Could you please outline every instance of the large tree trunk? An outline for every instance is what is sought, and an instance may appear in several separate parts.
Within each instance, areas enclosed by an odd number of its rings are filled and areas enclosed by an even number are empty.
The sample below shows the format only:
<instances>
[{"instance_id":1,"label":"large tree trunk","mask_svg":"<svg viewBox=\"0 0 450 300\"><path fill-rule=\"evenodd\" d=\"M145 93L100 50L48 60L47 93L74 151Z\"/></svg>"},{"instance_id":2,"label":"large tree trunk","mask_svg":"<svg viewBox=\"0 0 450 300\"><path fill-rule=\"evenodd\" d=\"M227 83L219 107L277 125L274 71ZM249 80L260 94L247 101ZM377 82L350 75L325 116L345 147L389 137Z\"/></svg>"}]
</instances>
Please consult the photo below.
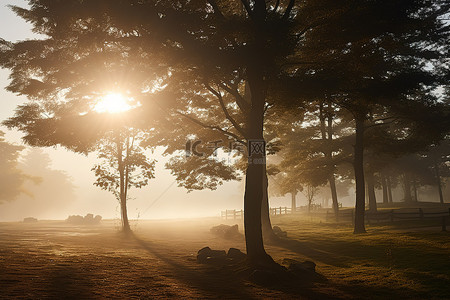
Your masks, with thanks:
<instances>
[{"instance_id":1,"label":"large tree trunk","mask_svg":"<svg viewBox=\"0 0 450 300\"><path fill-rule=\"evenodd\" d=\"M252 265L257 266L257 265L273 263L272 258L265 252L262 233L262 226L261 215L264 192L264 178L266 174L265 147L263 146L263 151L255 151L259 149L251 146L264 143L263 132L264 107L265 103L265 86L263 77L263 73L256 65L248 70L248 79L251 96L251 108L249 113L248 132L249 147L248 148L248 164L246 174L244 201L244 225L246 244L248 262Z\"/></svg>"},{"instance_id":2,"label":"large tree trunk","mask_svg":"<svg viewBox=\"0 0 450 300\"><path fill-rule=\"evenodd\" d=\"M365 193L364 170L364 158L363 160L364 152L364 122L365 118L361 116L355 117L356 126L356 130L355 135L356 135L354 151L354 169L356 185L356 195L355 212L354 233L366 233L364 221L365 215Z\"/></svg>"},{"instance_id":3,"label":"large tree trunk","mask_svg":"<svg viewBox=\"0 0 450 300\"><path fill-rule=\"evenodd\" d=\"M268 193L268 178L266 173L263 178L264 183L263 190L263 195L261 209L261 218L262 226L263 238L268 241L272 241L277 239L277 237L273 231L270 218L270 209Z\"/></svg>"},{"instance_id":4,"label":"large tree trunk","mask_svg":"<svg viewBox=\"0 0 450 300\"><path fill-rule=\"evenodd\" d=\"M383 204L387 204L389 201L388 192L387 181L386 177L382 174L381 175L382 192L383 194Z\"/></svg>"},{"instance_id":5,"label":"large tree trunk","mask_svg":"<svg viewBox=\"0 0 450 300\"><path fill-rule=\"evenodd\" d=\"M369 200L369 210L373 212L376 212L377 210L377 205L376 200L375 189L374 176L372 172L368 172L367 175L368 196Z\"/></svg>"},{"instance_id":6,"label":"large tree trunk","mask_svg":"<svg viewBox=\"0 0 450 300\"><path fill-rule=\"evenodd\" d=\"M442 203L443 205L444 201L442 188L441 175L440 177L439 167L436 161L434 164L434 166L436 182L438 190L440 203Z\"/></svg>"}]
</instances>

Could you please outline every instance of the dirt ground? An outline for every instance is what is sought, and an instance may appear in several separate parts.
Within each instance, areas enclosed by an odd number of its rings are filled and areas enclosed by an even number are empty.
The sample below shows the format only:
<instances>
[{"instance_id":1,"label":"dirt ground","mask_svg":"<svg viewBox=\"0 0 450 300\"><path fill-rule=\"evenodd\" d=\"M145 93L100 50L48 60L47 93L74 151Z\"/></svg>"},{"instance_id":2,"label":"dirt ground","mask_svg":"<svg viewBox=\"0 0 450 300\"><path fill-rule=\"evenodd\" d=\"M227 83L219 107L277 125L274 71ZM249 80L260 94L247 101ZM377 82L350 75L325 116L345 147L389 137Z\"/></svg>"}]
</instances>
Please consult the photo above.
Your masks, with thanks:
<instances>
[{"instance_id":1,"label":"dirt ground","mask_svg":"<svg viewBox=\"0 0 450 300\"><path fill-rule=\"evenodd\" d=\"M227 269L198 264L195 259L198 250L205 246L226 250L231 247L245 250L244 238L226 240L209 233L210 227L224 222L219 219L184 220L170 221L139 221L133 225L134 236L126 237L118 232L118 221L104 221L98 226L71 226L62 221L40 221L36 223L0 223L0 298L39 299L207 299L369 299L412 299L450 298L450 292L445 294L450 283L449 248L449 235L439 236L439 244L427 244L426 249L434 258L433 263L441 265L443 270L420 270L423 266L411 266L413 272L428 272L438 281L428 284L429 277L408 277L400 264L392 258L394 250L387 250L378 244L387 242L376 234L360 239L349 235L349 227L337 228L293 221L287 218L275 222L285 228L291 238L277 245L268 245L267 250L278 263L285 258L316 261L317 272L329 279L325 282L308 282L266 288L240 277ZM415 253L411 245L418 245L413 241L406 241L406 247ZM342 243L333 243L333 239L342 238ZM417 252L417 260L424 253Z\"/></svg>"}]
</instances>

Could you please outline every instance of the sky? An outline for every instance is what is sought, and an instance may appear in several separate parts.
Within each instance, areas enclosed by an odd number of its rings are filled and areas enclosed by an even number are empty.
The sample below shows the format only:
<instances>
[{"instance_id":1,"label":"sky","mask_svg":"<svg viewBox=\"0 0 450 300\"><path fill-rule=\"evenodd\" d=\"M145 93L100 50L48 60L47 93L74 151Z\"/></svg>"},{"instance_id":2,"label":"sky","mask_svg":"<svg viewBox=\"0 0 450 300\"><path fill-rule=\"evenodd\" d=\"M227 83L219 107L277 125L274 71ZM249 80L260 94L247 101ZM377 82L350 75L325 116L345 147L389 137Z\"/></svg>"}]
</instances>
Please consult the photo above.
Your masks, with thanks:
<instances>
[{"instance_id":1,"label":"sky","mask_svg":"<svg viewBox=\"0 0 450 300\"><path fill-rule=\"evenodd\" d=\"M187 193L185 189L178 187L173 176L163 167L167 158L162 157L159 149L152 158L158 159L155 179L151 180L149 185L140 190L131 190L129 195L132 199L128 205L129 217L143 219L182 218L213 216L219 216L221 210L230 209L241 209L243 205L243 182L229 182L220 187L215 191L195 191ZM71 179L74 186L75 199L68 202L61 200L65 204L56 211L49 206L55 206L43 198L23 196L15 201L0 205L0 221L17 221L30 216L40 219L65 219L69 215L84 215L88 213L98 214L106 218L120 218L119 206L113 195L94 186L95 176L90 169L97 162L94 154L87 156L73 153L62 148L44 148L43 151L49 155L52 169L62 171ZM0 0L0 37L9 41L14 41L37 38L31 31L31 26L13 13L6 5L10 4L27 7L27 1L19 0ZM0 121L12 116L16 107L27 99L8 92L4 89L8 84L9 70L0 69ZM13 143L22 145L20 132L10 131L4 127L0 127L6 134L6 140ZM271 198L271 206L290 206L290 198ZM298 200L298 205L304 205L303 200ZM55 196L61 197L59 191L55 191ZM25 150L24 155L29 151Z\"/></svg>"}]
</instances>

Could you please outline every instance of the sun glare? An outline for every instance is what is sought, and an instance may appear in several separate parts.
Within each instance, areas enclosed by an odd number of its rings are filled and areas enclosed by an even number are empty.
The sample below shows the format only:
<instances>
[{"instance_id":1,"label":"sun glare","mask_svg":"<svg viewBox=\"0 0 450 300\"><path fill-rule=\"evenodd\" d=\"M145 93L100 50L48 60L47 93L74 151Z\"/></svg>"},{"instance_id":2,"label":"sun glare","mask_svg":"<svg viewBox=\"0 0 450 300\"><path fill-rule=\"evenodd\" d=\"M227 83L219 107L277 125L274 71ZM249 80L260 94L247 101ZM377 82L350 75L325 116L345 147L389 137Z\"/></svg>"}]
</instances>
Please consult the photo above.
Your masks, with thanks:
<instances>
[{"instance_id":1,"label":"sun glare","mask_svg":"<svg viewBox=\"0 0 450 300\"><path fill-rule=\"evenodd\" d=\"M117 93L110 93L105 96L98 101L94 108L95 111L99 112L118 113L126 111L130 109L131 109L131 105L130 105L128 100L122 95Z\"/></svg>"}]
</instances>

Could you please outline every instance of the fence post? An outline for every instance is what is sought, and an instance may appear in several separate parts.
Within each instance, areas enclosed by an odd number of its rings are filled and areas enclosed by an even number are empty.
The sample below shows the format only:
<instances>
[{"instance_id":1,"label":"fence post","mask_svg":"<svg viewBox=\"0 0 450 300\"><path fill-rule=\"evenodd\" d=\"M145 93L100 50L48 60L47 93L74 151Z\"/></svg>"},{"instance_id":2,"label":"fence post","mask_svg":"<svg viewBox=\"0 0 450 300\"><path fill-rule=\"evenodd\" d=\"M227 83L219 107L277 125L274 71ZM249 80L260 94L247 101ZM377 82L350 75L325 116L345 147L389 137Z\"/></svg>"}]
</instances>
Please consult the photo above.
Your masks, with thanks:
<instances>
[{"instance_id":1,"label":"fence post","mask_svg":"<svg viewBox=\"0 0 450 300\"><path fill-rule=\"evenodd\" d=\"M422 218L423 220L424 216L422 208L419 208L419 214L421 220Z\"/></svg>"},{"instance_id":2,"label":"fence post","mask_svg":"<svg viewBox=\"0 0 450 300\"><path fill-rule=\"evenodd\" d=\"M446 228L446 218L444 215L442 218L442 231L447 231Z\"/></svg>"},{"instance_id":3,"label":"fence post","mask_svg":"<svg viewBox=\"0 0 450 300\"><path fill-rule=\"evenodd\" d=\"M236 220L236 211L234 208L233 213L233 219Z\"/></svg>"},{"instance_id":4,"label":"fence post","mask_svg":"<svg viewBox=\"0 0 450 300\"><path fill-rule=\"evenodd\" d=\"M285 214L287 214L287 207L283 208L285 209Z\"/></svg>"},{"instance_id":5,"label":"fence post","mask_svg":"<svg viewBox=\"0 0 450 300\"><path fill-rule=\"evenodd\" d=\"M391 222L394 222L394 211L395 210L391 209L390 214L390 218Z\"/></svg>"},{"instance_id":6,"label":"fence post","mask_svg":"<svg viewBox=\"0 0 450 300\"><path fill-rule=\"evenodd\" d=\"M241 209L240 212L241 220L245 219L244 218L243 209Z\"/></svg>"}]
</instances>

